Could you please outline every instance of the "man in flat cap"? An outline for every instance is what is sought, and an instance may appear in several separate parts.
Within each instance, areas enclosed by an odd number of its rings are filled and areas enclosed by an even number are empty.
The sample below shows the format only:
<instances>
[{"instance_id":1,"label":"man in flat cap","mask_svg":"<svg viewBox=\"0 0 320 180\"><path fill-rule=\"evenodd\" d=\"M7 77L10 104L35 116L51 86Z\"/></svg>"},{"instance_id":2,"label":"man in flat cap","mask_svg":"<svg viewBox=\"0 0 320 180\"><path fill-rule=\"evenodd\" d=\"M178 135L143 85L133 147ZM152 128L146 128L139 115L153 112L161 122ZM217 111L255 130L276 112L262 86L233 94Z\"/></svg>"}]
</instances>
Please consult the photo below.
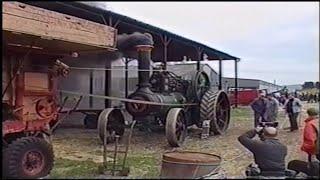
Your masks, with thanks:
<instances>
[{"instance_id":1,"label":"man in flat cap","mask_svg":"<svg viewBox=\"0 0 320 180\"><path fill-rule=\"evenodd\" d=\"M250 151L254 154L254 160L257 167L251 164L246 171L246 176L264 176L281 177L285 176L285 158L287 154L287 147L280 142L277 138L278 130L274 127L269 126L263 127L258 126L258 127L254 129L249 131L238 137L238 141ZM259 135L260 139L254 139L255 135Z\"/></svg>"},{"instance_id":2,"label":"man in flat cap","mask_svg":"<svg viewBox=\"0 0 320 180\"><path fill-rule=\"evenodd\" d=\"M260 122L264 122L266 121L265 116L266 118L266 111L267 101L265 95L266 97L266 93L265 92L261 92L259 95L259 97L254 100L250 105L252 109L254 112L254 127L257 127Z\"/></svg>"}]
</instances>

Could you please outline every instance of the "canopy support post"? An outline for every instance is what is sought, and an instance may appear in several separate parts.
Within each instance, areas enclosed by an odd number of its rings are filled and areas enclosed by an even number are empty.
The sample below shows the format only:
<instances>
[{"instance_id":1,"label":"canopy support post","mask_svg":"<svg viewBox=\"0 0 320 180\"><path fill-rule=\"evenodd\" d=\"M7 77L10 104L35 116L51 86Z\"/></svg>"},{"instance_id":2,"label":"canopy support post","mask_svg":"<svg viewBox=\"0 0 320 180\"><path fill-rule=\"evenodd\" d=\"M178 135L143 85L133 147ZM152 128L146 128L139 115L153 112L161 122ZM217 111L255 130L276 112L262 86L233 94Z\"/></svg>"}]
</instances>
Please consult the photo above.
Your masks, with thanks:
<instances>
[{"instance_id":1,"label":"canopy support post","mask_svg":"<svg viewBox=\"0 0 320 180\"><path fill-rule=\"evenodd\" d=\"M218 89L221 90L222 90L222 59L219 59L219 84Z\"/></svg>"}]
</instances>

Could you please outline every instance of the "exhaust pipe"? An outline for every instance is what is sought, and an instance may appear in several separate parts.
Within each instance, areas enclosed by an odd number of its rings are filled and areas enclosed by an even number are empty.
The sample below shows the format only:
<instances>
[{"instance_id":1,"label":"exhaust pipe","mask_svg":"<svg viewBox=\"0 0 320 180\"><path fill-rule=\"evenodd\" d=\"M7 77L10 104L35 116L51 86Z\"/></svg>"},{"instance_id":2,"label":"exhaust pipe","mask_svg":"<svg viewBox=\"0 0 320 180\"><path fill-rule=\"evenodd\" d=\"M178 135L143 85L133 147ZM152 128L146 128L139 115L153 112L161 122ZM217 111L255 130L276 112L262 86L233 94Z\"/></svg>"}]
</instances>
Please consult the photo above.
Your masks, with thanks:
<instances>
[{"instance_id":1,"label":"exhaust pipe","mask_svg":"<svg viewBox=\"0 0 320 180\"><path fill-rule=\"evenodd\" d=\"M136 47L138 54L138 69L143 71L138 71L138 88L144 88L151 87L150 82L149 84L150 73L150 69L151 51L153 47L154 46L146 45L138 45ZM144 71L145 70L147 71Z\"/></svg>"},{"instance_id":2,"label":"exhaust pipe","mask_svg":"<svg viewBox=\"0 0 320 180\"><path fill-rule=\"evenodd\" d=\"M125 34L119 35L117 41L117 46L119 50L128 56L132 56L132 51L134 51L134 54L138 53L137 57L133 55L133 57L137 58L138 60L138 69L143 71L138 71L138 90L146 91L150 93L149 87L151 86L149 82L150 74L150 70L151 52L154 43L151 34L147 33L141 34L143 33L134 32L136 33L130 34L132 35Z\"/></svg>"}]
</instances>

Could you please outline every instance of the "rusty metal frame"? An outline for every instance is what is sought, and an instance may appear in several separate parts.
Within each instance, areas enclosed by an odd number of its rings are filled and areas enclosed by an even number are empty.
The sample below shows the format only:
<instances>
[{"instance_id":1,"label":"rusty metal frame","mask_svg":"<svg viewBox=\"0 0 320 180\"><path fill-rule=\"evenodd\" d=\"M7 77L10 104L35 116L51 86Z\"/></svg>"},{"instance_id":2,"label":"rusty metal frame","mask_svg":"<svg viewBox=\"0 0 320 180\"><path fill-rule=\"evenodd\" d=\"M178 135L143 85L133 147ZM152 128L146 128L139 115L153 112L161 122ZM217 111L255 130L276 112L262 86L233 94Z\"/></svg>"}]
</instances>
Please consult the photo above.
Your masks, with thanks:
<instances>
[{"instance_id":1,"label":"rusty metal frame","mask_svg":"<svg viewBox=\"0 0 320 180\"><path fill-rule=\"evenodd\" d=\"M121 150L119 145L119 140L120 136L116 135L115 136L116 139L115 140L114 150L108 150L107 147L107 127L103 127L104 131L103 148L103 160L102 167L104 171L111 171L112 176L114 176L116 171L123 172L125 169L126 161L130 144L131 144L131 140L133 132L133 129L136 123L136 120L134 120L131 124L130 130L127 141L126 140L125 150ZM107 153L113 153L113 157L112 166L110 169L107 160ZM117 158L119 153L122 154L124 154L123 161L121 164L117 164ZM120 169L116 168L119 167L120 167ZM107 126L107 124L104 125Z\"/></svg>"}]
</instances>

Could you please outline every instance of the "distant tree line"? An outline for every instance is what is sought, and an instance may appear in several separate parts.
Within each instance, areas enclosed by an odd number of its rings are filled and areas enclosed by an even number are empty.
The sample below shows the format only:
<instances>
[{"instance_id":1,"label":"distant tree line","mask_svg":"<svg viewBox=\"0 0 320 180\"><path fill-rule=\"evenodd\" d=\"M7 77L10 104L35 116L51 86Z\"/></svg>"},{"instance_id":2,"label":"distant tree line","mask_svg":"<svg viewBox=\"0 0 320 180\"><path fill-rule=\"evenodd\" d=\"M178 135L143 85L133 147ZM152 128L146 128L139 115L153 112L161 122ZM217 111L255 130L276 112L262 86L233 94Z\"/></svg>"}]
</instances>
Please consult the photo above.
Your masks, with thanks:
<instances>
[{"instance_id":1,"label":"distant tree line","mask_svg":"<svg viewBox=\"0 0 320 180\"><path fill-rule=\"evenodd\" d=\"M307 81L309 82L304 82L304 84L302 86L303 89L307 89L316 88L320 89L320 85L319 81L315 82L315 83L311 81Z\"/></svg>"}]
</instances>

